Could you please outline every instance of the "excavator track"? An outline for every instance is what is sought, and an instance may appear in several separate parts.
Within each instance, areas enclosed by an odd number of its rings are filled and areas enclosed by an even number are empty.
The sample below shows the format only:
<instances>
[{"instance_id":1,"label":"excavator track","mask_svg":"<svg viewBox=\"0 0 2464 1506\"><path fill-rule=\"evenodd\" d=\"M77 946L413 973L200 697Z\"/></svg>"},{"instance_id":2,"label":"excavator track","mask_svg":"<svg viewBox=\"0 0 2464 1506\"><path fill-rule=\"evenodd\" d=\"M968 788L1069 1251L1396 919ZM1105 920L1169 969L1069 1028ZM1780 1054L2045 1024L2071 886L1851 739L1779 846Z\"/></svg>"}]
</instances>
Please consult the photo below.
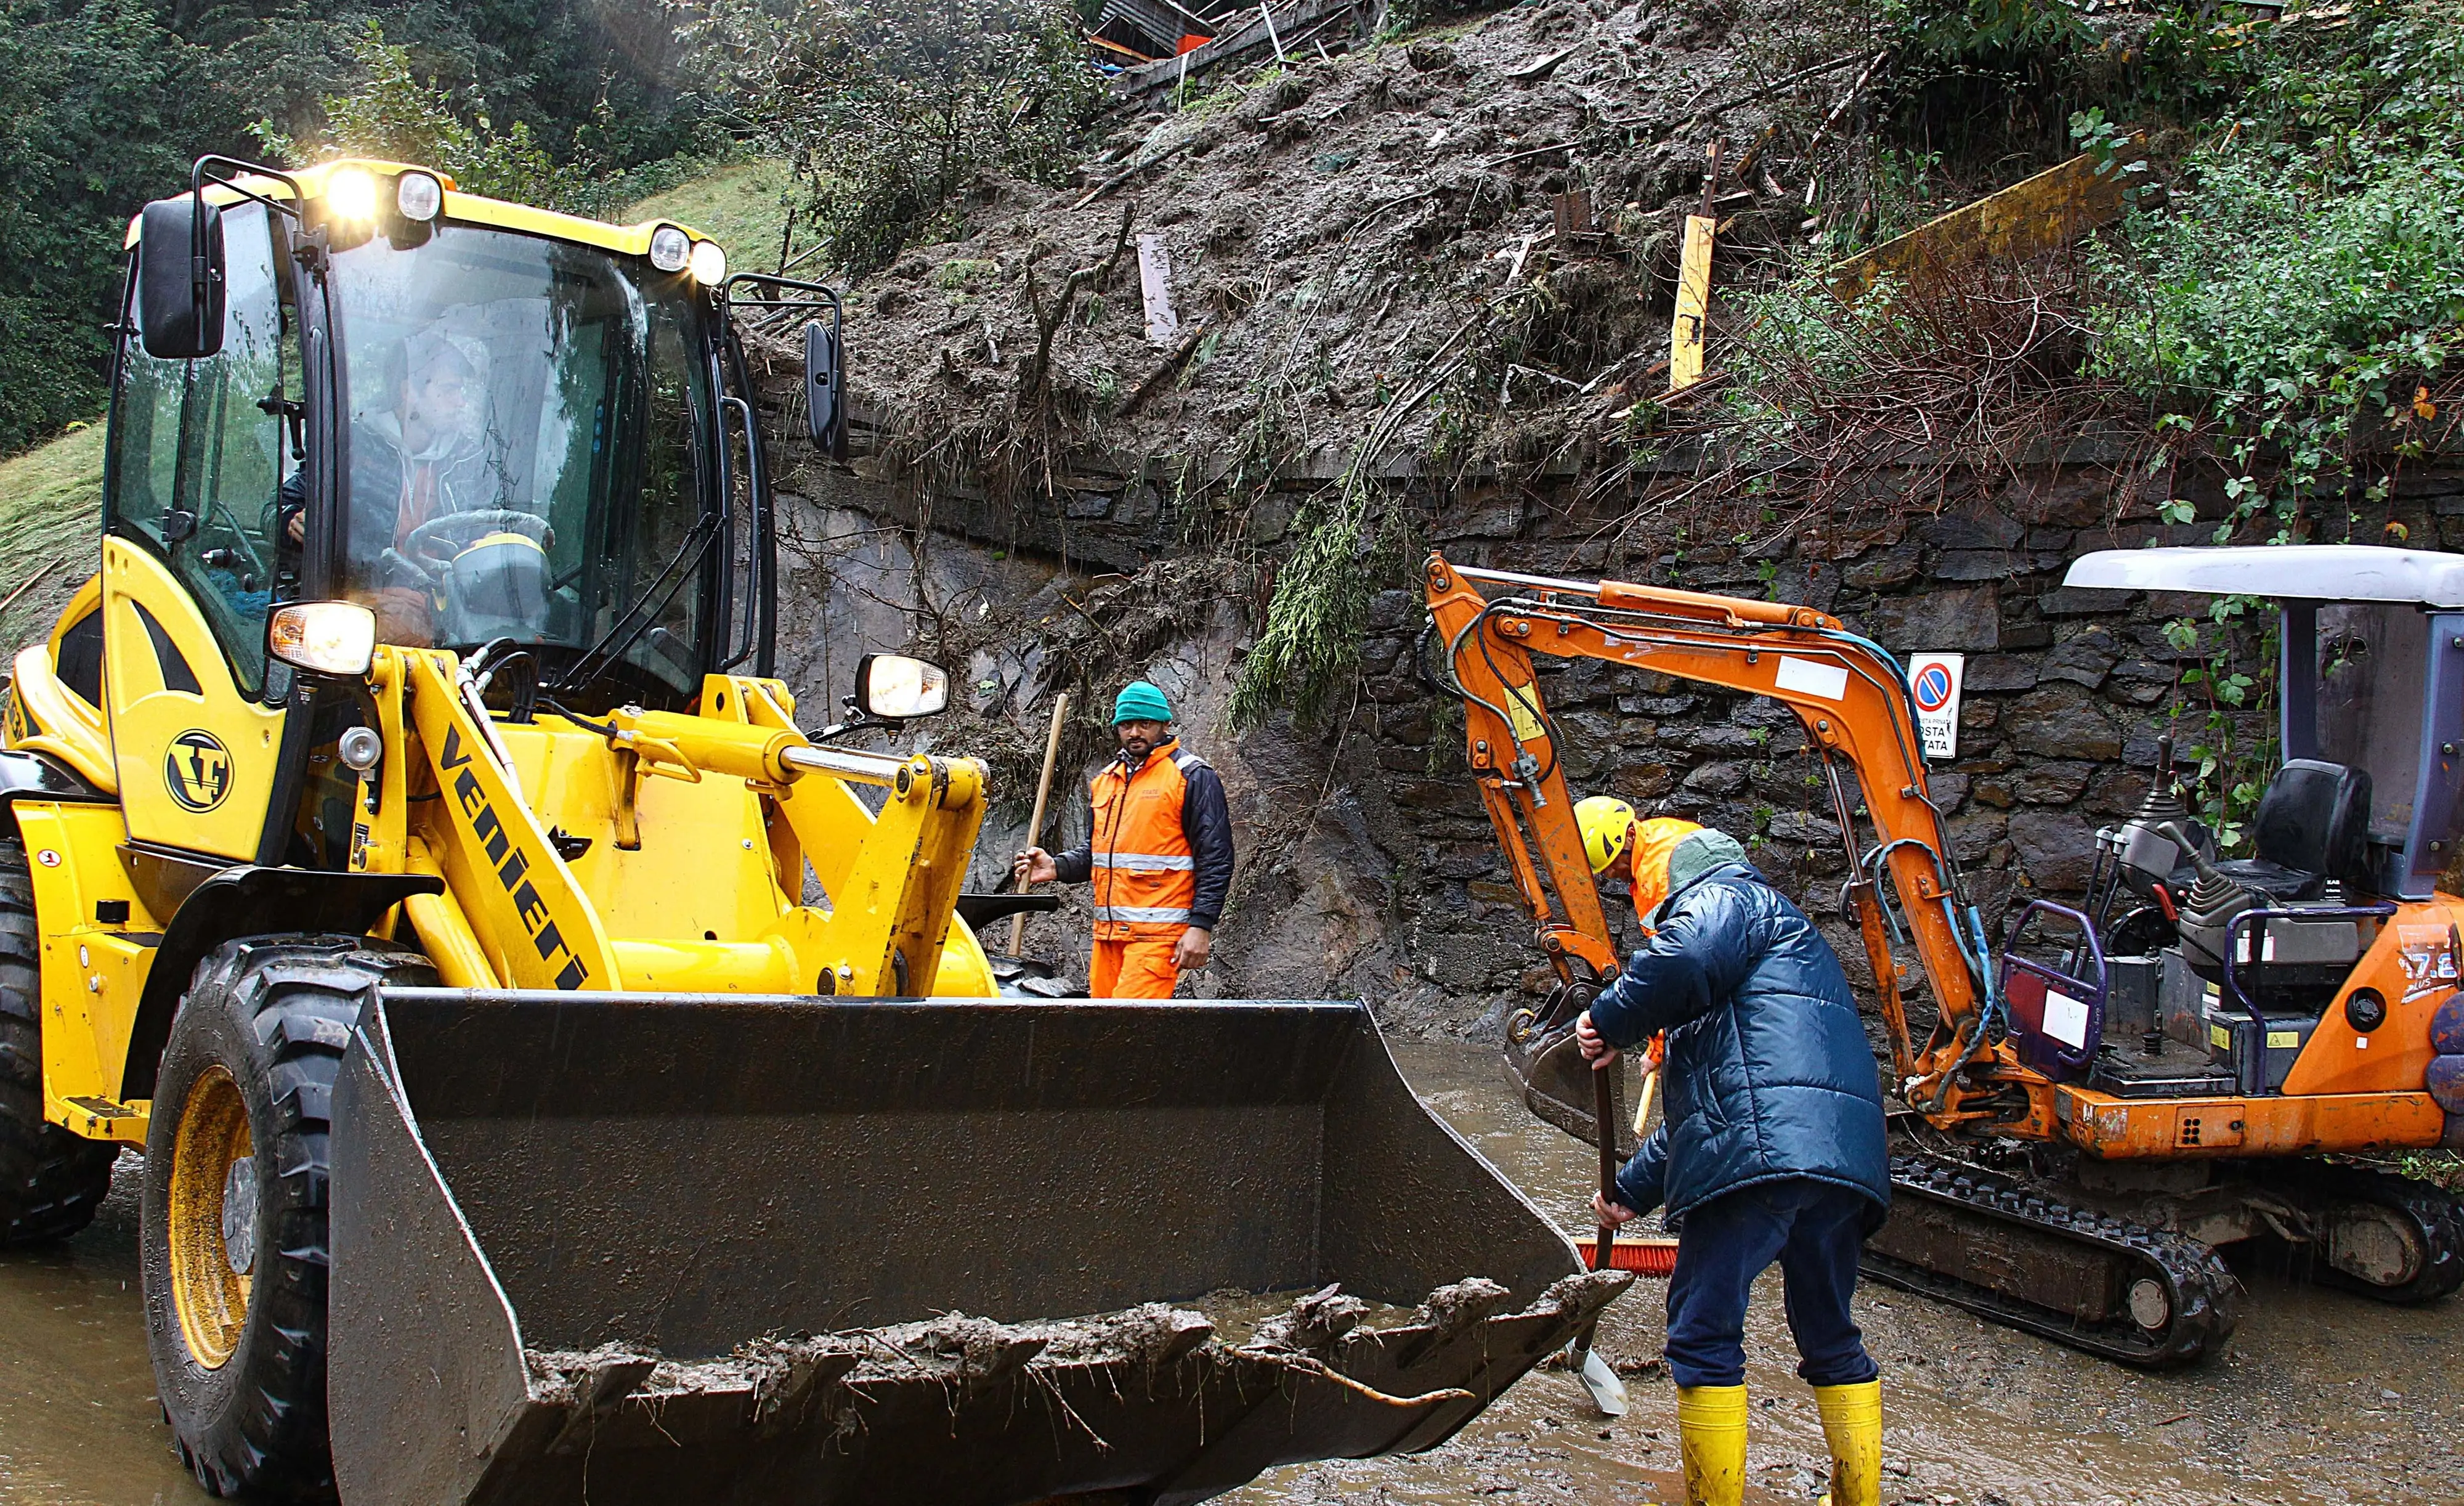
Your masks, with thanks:
<instances>
[{"instance_id":1,"label":"excavator track","mask_svg":"<svg viewBox=\"0 0 2464 1506\"><path fill-rule=\"evenodd\" d=\"M2244 1292L2211 1247L2187 1236L2137 1225L2065 1203L2035 1184L1944 1155L1894 1154L1891 1168L1895 1204L1890 1219L1866 1245L1861 1270L1876 1280L1966 1309L1981 1317L2123 1363L2152 1369L2184 1365L2222 1349L2236 1322Z\"/></svg>"},{"instance_id":2,"label":"excavator track","mask_svg":"<svg viewBox=\"0 0 2464 1506\"><path fill-rule=\"evenodd\" d=\"M2326 1242L2330 1251L2313 1266L2312 1279L2395 1305L2415 1305L2443 1297L2464 1286L2464 1198L2432 1185L2359 1166L2312 1163L2300 1167L2293 1180L2315 1217L2339 1205L2360 1205L2377 1209L2399 1225L2406 1251L2386 1252L2395 1269L2374 1279L2358 1269L2341 1269L2334 1249L2339 1242L2331 1233ZM2363 1264L2347 1254L2344 1265Z\"/></svg>"}]
</instances>

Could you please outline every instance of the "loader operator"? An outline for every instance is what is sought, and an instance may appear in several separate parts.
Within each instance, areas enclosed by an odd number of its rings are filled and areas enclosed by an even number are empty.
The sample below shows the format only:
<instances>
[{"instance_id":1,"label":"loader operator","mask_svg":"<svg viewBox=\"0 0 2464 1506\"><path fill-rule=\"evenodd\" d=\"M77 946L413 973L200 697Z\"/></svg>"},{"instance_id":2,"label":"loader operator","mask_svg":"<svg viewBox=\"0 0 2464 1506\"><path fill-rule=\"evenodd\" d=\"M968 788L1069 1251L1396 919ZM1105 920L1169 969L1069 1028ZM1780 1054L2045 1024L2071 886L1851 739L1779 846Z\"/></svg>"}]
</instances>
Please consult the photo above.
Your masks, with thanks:
<instances>
[{"instance_id":1,"label":"loader operator","mask_svg":"<svg viewBox=\"0 0 2464 1506\"><path fill-rule=\"evenodd\" d=\"M1688 1506L1736 1506L1744 1486L1748 1415L1742 1333L1751 1281L1776 1259L1786 1278L1786 1313L1833 1456L1830 1506L1879 1506L1881 1387L1850 1309L1862 1240L1881 1224L1889 1194L1879 1074L1838 960L1806 916L1762 878L1733 837L1673 817L1640 821L1623 801L1593 796L1575 809L1595 875L1622 867L1650 940L1576 1022L1581 1051L1601 1071L1619 1052L1665 1032L1664 1119L1618 1174L1617 1202L1594 1196L1600 1219L1615 1227L1663 1204L1681 1242L1668 1296L1667 1361L1677 1392Z\"/></svg>"},{"instance_id":2,"label":"loader operator","mask_svg":"<svg viewBox=\"0 0 2464 1506\"><path fill-rule=\"evenodd\" d=\"M394 345L382 365L382 404L358 415L351 432L349 537L353 579L383 581L365 602L378 615L378 641L420 648L433 643L429 595L424 574L403 558L413 528L443 515L502 507L499 471L486 441L491 362L486 344L472 337L431 328L415 332ZM281 493L286 536L295 546L304 536L305 471L286 478Z\"/></svg>"},{"instance_id":3,"label":"loader operator","mask_svg":"<svg viewBox=\"0 0 2464 1506\"><path fill-rule=\"evenodd\" d=\"M1116 699L1112 724L1119 752L1090 782L1091 826L1088 844L1056 855L1032 846L1015 856L1014 872L1025 881L1092 882L1095 921L1088 991L1094 998L1171 998L1181 970L1206 966L1214 931L1229 893L1234 859L1229 812L1219 775L1171 735L1172 707L1160 688L1141 679L1123 688Z\"/></svg>"}]
</instances>

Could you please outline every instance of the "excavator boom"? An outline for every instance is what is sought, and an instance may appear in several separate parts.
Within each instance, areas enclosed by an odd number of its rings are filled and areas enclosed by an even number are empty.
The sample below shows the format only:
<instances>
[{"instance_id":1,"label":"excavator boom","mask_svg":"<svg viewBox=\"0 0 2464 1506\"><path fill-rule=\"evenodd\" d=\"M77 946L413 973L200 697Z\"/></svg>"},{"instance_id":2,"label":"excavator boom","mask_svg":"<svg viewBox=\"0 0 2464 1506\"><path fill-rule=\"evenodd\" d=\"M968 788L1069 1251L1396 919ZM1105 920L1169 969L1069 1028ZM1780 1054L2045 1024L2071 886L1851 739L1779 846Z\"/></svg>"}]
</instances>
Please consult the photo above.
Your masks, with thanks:
<instances>
[{"instance_id":1,"label":"excavator boom","mask_svg":"<svg viewBox=\"0 0 2464 1506\"><path fill-rule=\"evenodd\" d=\"M1543 947L1562 977L1561 994L1526 1023L1527 1031L1560 1034L1591 989L1618 970L1618 960L1584 852L1562 769L1560 735L1542 698L1533 657L1589 658L1773 698L1794 710L1821 766L1853 875L1847 897L1870 953L1899 1073L1940 1123L1955 1124L1984 1112L1970 1103L1988 1092L1961 1074L1988 1052L1988 1032L1996 1006L1981 922L1966 894L1943 815L1926 791L1921 737L1903 673L1888 653L1815 609L1617 582L1586 582L1460 566L1433 554L1423 581L1443 679L1464 703L1467 759ZM1925 1043L1912 1042L1886 933L1893 899L1930 983L1941 1024ZM1858 846L1859 807L1876 838L1871 848ZM1551 1065L1553 1076L1576 1070L1568 1060Z\"/></svg>"}]
</instances>

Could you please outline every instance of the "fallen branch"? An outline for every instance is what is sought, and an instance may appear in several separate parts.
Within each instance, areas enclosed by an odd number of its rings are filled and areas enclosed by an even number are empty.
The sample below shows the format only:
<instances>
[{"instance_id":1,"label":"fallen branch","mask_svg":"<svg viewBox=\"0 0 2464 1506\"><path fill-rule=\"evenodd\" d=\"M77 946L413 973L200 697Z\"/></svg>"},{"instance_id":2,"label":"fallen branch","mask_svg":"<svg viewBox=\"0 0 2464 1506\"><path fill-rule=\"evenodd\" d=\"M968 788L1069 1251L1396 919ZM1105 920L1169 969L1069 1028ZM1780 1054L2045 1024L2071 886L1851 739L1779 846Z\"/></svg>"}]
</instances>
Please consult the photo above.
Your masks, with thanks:
<instances>
[{"instance_id":1,"label":"fallen branch","mask_svg":"<svg viewBox=\"0 0 2464 1506\"><path fill-rule=\"evenodd\" d=\"M1174 377L1198 347L1206 332L1206 323L1201 320L1192 327L1174 349L1115 411L1114 417L1128 417Z\"/></svg>"},{"instance_id":2,"label":"fallen branch","mask_svg":"<svg viewBox=\"0 0 2464 1506\"><path fill-rule=\"evenodd\" d=\"M1176 156L1194 143L1197 138L1193 135L1117 173L1100 183L1067 208L1071 212L1082 210L1115 188Z\"/></svg>"},{"instance_id":3,"label":"fallen branch","mask_svg":"<svg viewBox=\"0 0 2464 1506\"><path fill-rule=\"evenodd\" d=\"M1433 197L1443 190L1440 188L1432 188L1389 201L1368 211L1347 226L1335 238L1339 240L1347 238L1358 229L1393 210Z\"/></svg>"},{"instance_id":4,"label":"fallen branch","mask_svg":"<svg viewBox=\"0 0 2464 1506\"><path fill-rule=\"evenodd\" d=\"M1129 230L1138 204L1134 200L1125 206L1112 249L1101 263L1073 270L1058 289L1047 316L1035 277L1035 254L1029 253L1021 271L1030 310L1038 327L1038 343L1035 355L1022 384L1022 396L1031 391L1040 395L1045 386L1053 338L1082 289L1109 278L1120 260L1129 242Z\"/></svg>"},{"instance_id":5,"label":"fallen branch","mask_svg":"<svg viewBox=\"0 0 2464 1506\"><path fill-rule=\"evenodd\" d=\"M70 557L64 555L55 558L0 600L0 614L4 612L35 586L67 562Z\"/></svg>"}]
</instances>

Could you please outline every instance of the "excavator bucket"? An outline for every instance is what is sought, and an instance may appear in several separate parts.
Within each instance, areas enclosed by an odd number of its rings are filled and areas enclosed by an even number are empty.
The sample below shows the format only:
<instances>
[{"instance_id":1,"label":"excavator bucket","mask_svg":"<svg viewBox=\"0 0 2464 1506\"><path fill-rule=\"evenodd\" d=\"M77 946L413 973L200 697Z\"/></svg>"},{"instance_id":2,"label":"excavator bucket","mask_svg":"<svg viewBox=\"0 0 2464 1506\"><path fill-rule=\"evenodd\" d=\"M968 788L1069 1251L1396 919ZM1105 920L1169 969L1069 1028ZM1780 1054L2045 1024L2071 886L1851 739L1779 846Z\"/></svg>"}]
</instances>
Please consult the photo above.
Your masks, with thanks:
<instances>
[{"instance_id":1,"label":"excavator bucket","mask_svg":"<svg viewBox=\"0 0 2464 1506\"><path fill-rule=\"evenodd\" d=\"M1560 990L1544 1007L1515 1018L1509 1026L1505 1051L1506 1068L1529 1109L1536 1117L1593 1146L1599 1142L1592 1065L1582 1056L1574 1027L1575 1017L1589 1005L1590 991ZM1614 1082L1613 1101L1617 1110L1617 1154L1629 1158L1639 1143L1626 1114L1625 1070L1620 1068Z\"/></svg>"},{"instance_id":2,"label":"excavator bucket","mask_svg":"<svg viewBox=\"0 0 2464 1506\"><path fill-rule=\"evenodd\" d=\"M1413 1097L1365 1009L1353 1004L798 1000L385 989L365 1003L334 1100L329 1399L337 1483L350 1506L901 1503L979 1506L1114 1492L1140 1502L1200 1501L1280 1463L1426 1450L1449 1436L1527 1369L1588 1326L1632 1277L1591 1272L1538 1210Z\"/></svg>"}]
</instances>

